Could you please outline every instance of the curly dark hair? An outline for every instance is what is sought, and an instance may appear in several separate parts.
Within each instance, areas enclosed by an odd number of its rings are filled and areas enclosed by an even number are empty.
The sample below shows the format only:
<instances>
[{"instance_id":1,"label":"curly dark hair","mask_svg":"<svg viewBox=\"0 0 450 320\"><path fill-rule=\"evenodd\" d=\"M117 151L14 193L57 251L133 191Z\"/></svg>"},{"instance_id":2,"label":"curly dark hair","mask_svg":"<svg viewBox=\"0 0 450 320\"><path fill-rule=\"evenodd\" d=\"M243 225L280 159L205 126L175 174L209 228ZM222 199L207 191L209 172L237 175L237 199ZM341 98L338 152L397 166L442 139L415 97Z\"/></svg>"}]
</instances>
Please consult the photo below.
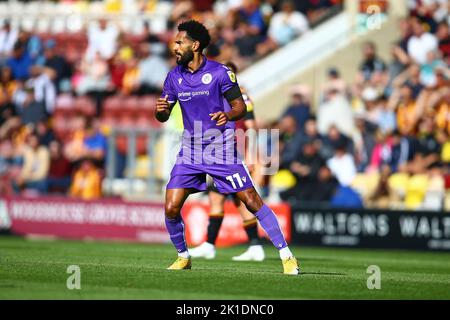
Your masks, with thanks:
<instances>
[{"instance_id":1,"label":"curly dark hair","mask_svg":"<svg viewBox=\"0 0 450 320\"><path fill-rule=\"evenodd\" d=\"M188 37L195 41L199 41L200 45L200 51L201 51L206 48L209 44L211 39L208 31L204 25L199 22L195 20L190 20L188 21L182 22L182 23L178 25L178 31L186 31Z\"/></svg>"}]
</instances>

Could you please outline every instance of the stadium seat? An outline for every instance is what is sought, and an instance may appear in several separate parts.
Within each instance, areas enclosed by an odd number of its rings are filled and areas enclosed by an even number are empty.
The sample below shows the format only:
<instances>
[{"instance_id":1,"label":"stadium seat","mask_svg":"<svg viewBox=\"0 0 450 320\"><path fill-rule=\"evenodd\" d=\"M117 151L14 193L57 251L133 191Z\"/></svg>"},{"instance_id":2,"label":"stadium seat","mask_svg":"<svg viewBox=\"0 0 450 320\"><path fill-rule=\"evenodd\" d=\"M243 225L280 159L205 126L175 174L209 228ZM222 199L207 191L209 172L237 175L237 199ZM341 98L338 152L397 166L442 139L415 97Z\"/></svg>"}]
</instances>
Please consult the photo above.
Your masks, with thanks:
<instances>
[{"instance_id":1,"label":"stadium seat","mask_svg":"<svg viewBox=\"0 0 450 320\"><path fill-rule=\"evenodd\" d=\"M136 117L138 111L140 107L140 102L138 98L136 97L131 96L124 99L123 102L122 106L120 109L120 114L123 115L127 116Z\"/></svg>"},{"instance_id":2,"label":"stadium seat","mask_svg":"<svg viewBox=\"0 0 450 320\"><path fill-rule=\"evenodd\" d=\"M355 176L355 177L351 184L351 187L355 189L361 195L364 200L365 201L374 193L378 185L380 177L378 173L360 173Z\"/></svg>"},{"instance_id":3,"label":"stadium seat","mask_svg":"<svg viewBox=\"0 0 450 320\"><path fill-rule=\"evenodd\" d=\"M147 95L140 98L140 102L139 107L140 105L140 110L149 112L153 112L156 108L156 102L158 98L157 96L153 95Z\"/></svg>"},{"instance_id":4,"label":"stadium seat","mask_svg":"<svg viewBox=\"0 0 450 320\"><path fill-rule=\"evenodd\" d=\"M405 207L408 209L419 209L422 205L427 191L429 180L427 174L416 174L409 179L406 192L405 201Z\"/></svg>"},{"instance_id":5,"label":"stadium seat","mask_svg":"<svg viewBox=\"0 0 450 320\"><path fill-rule=\"evenodd\" d=\"M111 115L117 117L119 117L123 102L123 98L116 96L111 96L107 98L106 98L103 105L103 115Z\"/></svg>"},{"instance_id":6,"label":"stadium seat","mask_svg":"<svg viewBox=\"0 0 450 320\"><path fill-rule=\"evenodd\" d=\"M450 191L447 191L445 195L444 204L444 212L449 213L450 213Z\"/></svg>"},{"instance_id":7,"label":"stadium seat","mask_svg":"<svg viewBox=\"0 0 450 320\"><path fill-rule=\"evenodd\" d=\"M74 107L76 111L81 113L87 116L92 116L96 114L96 108L94 103L91 98L90 98L86 96L80 96L75 99L75 103Z\"/></svg>"},{"instance_id":8,"label":"stadium seat","mask_svg":"<svg viewBox=\"0 0 450 320\"><path fill-rule=\"evenodd\" d=\"M405 173L394 173L389 177L388 182L389 189L396 195L400 198L404 199L408 185L409 179L409 175Z\"/></svg>"},{"instance_id":9,"label":"stadium seat","mask_svg":"<svg viewBox=\"0 0 450 320\"><path fill-rule=\"evenodd\" d=\"M69 94L60 94L56 99L55 104L54 113L55 117L57 115L62 115L66 117L69 117L76 113L75 104L75 99Z\"/></svg>"}]
</instances>

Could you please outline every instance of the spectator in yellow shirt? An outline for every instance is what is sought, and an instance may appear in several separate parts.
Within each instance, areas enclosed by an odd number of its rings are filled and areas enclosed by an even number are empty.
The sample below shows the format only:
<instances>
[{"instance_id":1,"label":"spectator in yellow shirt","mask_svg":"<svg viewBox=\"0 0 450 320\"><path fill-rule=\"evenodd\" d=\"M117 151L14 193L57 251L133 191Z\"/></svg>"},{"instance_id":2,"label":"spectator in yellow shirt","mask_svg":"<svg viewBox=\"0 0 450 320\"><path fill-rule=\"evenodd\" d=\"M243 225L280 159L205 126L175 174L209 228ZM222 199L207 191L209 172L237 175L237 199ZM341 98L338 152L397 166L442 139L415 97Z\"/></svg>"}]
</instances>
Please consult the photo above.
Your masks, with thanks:
<instances>
[{"instance_id":1,"label":"spectator in yellow shirt","mask_svg":"<svg viewBox=\"0 0 450 320\"><path fill-rule=\"evenodd\" d=\"M95 166L92 160L86 157L81 163L80 167L76 171L73 178L72 183L70 187L69 195L75 198L86 200L91 200L100 198L102 194L101 189L101 175L99 171Z\"/></svg>"},{"instance_id":2,"label":"spectator in yellow shirt","mask_svg":"<svg viewBox=\"0 0 450 320\"><path fill-rule=\"evenodd\" d=\"M24 160L22 169L20 174L16 180L15 188L17 192L21 189L31 189L43 193L47 193L47 179L50 163L50 156L48 148L44 145L40 145L37 133L33 131L28 136L26 139L26 145L23 151L23 158Z\"/></svg>"}]
</instances>

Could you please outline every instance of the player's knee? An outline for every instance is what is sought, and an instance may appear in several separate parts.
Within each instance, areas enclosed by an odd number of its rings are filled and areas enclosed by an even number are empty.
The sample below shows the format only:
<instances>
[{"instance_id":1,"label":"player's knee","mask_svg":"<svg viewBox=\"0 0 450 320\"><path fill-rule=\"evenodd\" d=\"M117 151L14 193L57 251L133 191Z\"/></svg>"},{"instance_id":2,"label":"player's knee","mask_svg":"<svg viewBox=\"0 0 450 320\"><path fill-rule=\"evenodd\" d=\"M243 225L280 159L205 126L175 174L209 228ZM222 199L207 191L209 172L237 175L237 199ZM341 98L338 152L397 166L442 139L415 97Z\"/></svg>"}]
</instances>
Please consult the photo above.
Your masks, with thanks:
<instances>
[{"instance_id":1,"label":"player's knee","mask_svg":"<svg viewBox=\"0 0 450 320\"><path fill-rule=\"evenodd\" d=\"M180 213L181 207L177 203L170 201L166 203L165 208L165 214L167 218L172 219L176 218Z\"/></svg>"},{"instance_id":2,"label":"player's knee","mask_svg":"<svg viewBox=\"0 0 450 320\"><path fill-rule=\"evenodd\" d=\"M245 205L248 210L249 211L254 214L260 210L263 205L262 199L260 197L254 189L251 190L245 193L243 198L241 198Z\"/></svg>"}]
</instances>

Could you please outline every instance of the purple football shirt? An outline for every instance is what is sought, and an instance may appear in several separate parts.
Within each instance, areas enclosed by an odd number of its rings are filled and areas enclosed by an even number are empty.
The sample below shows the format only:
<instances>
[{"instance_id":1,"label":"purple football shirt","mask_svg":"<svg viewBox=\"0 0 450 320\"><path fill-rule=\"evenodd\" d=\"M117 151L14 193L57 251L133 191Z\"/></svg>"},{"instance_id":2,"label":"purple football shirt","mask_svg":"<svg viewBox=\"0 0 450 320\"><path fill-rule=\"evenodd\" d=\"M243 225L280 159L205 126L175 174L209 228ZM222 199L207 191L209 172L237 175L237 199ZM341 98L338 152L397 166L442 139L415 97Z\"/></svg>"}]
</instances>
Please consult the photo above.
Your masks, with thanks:
<instances>
[{"instance_id":1,"label":"purple football shirt","mask_svg":"<svg viewBox=\"0 0 450 320\"><path fill-rule=\"evenodd\" d=\"M168 74L164 83L163 91L161 97L167 96L170 103L179 102L183 117L184 130L183 137L186 137L198 139L200 132L204 136L206 131L213 129L217 129L224 133L228 129L235 129L235 122L229 122L222 126L217 126L215 121L211 120L210 113L214 113L220 111L228 112L232 109L223 96L224 93L233 87L238 85L236 78L233 72L226 66L217 62L209 60L203 57L203 62L199 68L193 73L183 66L178 66L172 69Z\"/></svg>"}]
</instances>

